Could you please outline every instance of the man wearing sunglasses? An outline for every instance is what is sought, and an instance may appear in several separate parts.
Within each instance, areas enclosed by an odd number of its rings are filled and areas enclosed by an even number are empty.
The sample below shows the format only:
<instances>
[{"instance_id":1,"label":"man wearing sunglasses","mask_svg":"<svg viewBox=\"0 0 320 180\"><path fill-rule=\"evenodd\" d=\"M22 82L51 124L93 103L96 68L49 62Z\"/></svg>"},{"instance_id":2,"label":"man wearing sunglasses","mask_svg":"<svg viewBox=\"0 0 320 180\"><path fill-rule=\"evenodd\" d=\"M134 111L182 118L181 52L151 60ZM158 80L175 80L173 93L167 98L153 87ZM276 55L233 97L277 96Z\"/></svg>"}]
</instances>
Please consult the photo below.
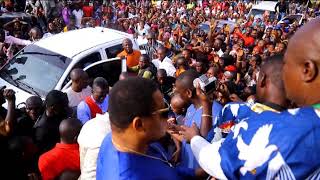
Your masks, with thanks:
<instances>
[{"instance_id":1,"label":"man wearing sunglasses","mask_svg":"<svg viewBox=\"0 0 320 180\"><path fill-rule=\"evenodd\" d=\"M155 84L150 80L136 77L123 80L115 84L111 91L109 102L110 103L109 114L112 133L106 136L100 148L97 163L97 180L108 179L187 179L191 176L195 176L195 171L188 169L176 169L170 164L164 152L155 142L162 138L166 134L168 114L169 109L165 105L162 94Z\"/></svg>"}]
</instances>

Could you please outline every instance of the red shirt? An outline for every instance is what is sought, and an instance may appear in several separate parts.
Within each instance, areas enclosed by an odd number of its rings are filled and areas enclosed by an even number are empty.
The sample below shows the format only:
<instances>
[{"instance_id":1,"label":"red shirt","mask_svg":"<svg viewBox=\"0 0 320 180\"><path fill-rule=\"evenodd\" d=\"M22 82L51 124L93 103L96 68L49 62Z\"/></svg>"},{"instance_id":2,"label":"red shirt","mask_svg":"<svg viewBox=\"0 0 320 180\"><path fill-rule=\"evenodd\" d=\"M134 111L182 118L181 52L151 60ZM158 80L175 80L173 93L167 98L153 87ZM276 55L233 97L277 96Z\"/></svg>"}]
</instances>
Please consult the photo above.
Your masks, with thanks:
<instances>
[{"instance_id":1,"label":"red shirt","mask_svg":"<svg viewBox=\"0 0 320 180\"><path fill-rule=\"evenodd\" d=\"M92 17L93 15L93 6L83 6L83 9L84 17Z\"/></svg>"},{"instance_id":2,"label":"red shirt","mask_svg":"<svg viewBox=\"0 0 320 180\"><path fill-rule=\"evenodd\" d=\"M77 144L65 144L57 143L55 147L49 151L45 153L40 156L38 166L43 180L51 180L59 176L63 171L68 170L76 170L80 171L80 162L79 145Z\"/></svg>"},{"instance_id":3,"label":"red shirt","mask_svg":"<svg viewBox=\"0 0 320 180\"><path fill-rule=\"evenodd\" d=\"M250 46L254 44L255 40L254 38L250 36L246 36L241 33L237 32L236 34L241 38L245 41L244 42L245 46Z\"/></svg>"}]
</instances>

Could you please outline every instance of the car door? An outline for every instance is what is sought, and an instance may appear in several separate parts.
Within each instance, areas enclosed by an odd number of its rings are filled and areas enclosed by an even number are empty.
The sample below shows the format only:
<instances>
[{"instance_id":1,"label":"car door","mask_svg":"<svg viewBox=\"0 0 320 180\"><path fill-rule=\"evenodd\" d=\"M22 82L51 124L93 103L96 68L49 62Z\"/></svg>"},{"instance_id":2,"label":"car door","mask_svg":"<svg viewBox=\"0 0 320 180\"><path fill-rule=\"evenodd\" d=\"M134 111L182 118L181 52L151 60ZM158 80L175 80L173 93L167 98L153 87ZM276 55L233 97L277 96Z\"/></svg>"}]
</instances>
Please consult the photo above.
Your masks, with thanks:
<instances>
[{"instance_id":1,"label":"car door","mask_svg":"<svg viewBox=\"0 0 320 180\"><path fill-rule=\"evenodd\" d=\"M91 87L93 80L97 77L102 77L106 79L111 87L119 80L119 77L121 73L126 71L126 64L125 60L120 60L120 58L111 58L113 59L108 59L99 61L92 64L82 69L88 73L89 79L89 84ZM63 90L65 90L71 86L71 80L64 86Z\"/></svg>"}]
</instances>

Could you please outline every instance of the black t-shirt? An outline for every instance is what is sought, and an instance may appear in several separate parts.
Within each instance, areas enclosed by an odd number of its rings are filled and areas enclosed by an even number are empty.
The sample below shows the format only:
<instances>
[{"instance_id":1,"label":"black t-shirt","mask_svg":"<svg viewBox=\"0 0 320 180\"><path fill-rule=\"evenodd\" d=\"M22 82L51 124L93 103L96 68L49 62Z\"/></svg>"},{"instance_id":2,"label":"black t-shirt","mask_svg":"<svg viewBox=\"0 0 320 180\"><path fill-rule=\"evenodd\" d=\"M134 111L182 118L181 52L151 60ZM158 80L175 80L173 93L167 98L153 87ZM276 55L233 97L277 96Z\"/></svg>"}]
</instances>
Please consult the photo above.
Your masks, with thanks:
<instances>
[{"instance_id":1,"label":"black t-shirt","mask_svg":"<svg viewBox=\"0 0 320 180\"><path fill-rule=\"evenodd\" d=\"M58 143L60 140L59 128L60 122L65 118L51 117L47 117L46 113L44 113L34 125L33 128L33 139L37 147L39 148L40 154L49 150L53 148L57 142Z\"/></svg>"},{"instance_id":2,"label":"black t-shirt","mask_svg":"<svg viewBox=\"0 0 320 180\"><path fill-rule=\"evenodd\" d=\"M165 81L164 84L160 85L159 83L159 88L162 93L164 96L164 98L168 101L166 102L170 102L172 93L173 93L173 85L175 82L175 78L168 76Z\"/></svg>"},{"instance_id":3,"label":"black t-shirt","mask_svg":"<svg viewBox=\"0 0 320 180\"><path fill-rule=\"evenodd\" d=\"M275 9L277 10L277 8L279 8L279 12L284 13L286 13L288 9L288 7L286 3L284 2L285 3L278 2L276 5Z\"/></svg>"}]
</instances>

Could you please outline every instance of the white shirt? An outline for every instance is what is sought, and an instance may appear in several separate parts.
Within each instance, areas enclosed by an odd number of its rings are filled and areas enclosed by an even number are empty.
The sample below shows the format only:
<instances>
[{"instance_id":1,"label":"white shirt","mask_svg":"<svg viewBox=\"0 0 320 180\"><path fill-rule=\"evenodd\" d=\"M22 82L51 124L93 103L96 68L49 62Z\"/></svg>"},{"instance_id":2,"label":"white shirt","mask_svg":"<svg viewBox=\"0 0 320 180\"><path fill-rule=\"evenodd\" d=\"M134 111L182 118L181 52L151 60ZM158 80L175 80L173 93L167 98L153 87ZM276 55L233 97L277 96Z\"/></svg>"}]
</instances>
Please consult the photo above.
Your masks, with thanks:
<instances>
[{"instance_id":1,"label":"white shirt","mask_svg":"<svg viewBox=\"0 0 320 180\"><path fill-rule=\"evenodd\" d=\"M223 139L219 140L220 141L210 143L203 138L199 136L196 136L192 138L190 143L192 151L199 164L203 170L204 170L210 175L218 179L227 179L222 169L220 164L221 162L221 158L219 154L219 149L223 141ZM216 160L211 160L214 159Z\"/></svg>"},{"instance_id":2,"label":"white shirt","mask_svg":"<svg viewBox=\"0 0 320 180\"><path fill-rule=\"evenodd\" d=\"M106 135L111 132L110 122L108 113L102 114L104 115L97 114L97 116L86 123L83 126L78 137L78 142L80 149L80 163L81 175L79 179L82 180L95 180L96 178L96 173L97 159L101 144Z\"/></svg>"},{"instance_id":3,"label":"white shirt","mask_svg":"<svg viewBox=\"0 0 320 180\"><path fill-rule=\"evenodd\" d=\"M164 69L166 72L168 76L170 76L174 77L176 70L176 69L173 64L171 59L167 57L165 57L162 62L158 59L156 59L152 60L153 65L154 64L157 69Z\"/></svg>"},{"instance_id":4,"label":"white shirt","mask_svg":"<svg viewBox=\"0 0 320 180\"><path fill-rule=\"evenodd\" d=\"M77 11L76 9L72 11L72 14L75 16L76 20L76 25L79 29L81 26L81 22L83 15L84 15L82 10L80 9Z\"/></svg>"},{"instance_id":5,"label":"white shirt","mask_svg":"<svg viewBox=\"0 0 320 180\"><path fill-rule=\"evenodd\" d=\"M144 36L148 35L148 30L144 27L142 30L140 26L139 25L136 30L139 36Z\"/></svg>"},{"instance_id":6,"label":"white shirt","mask_svg":"<svg viewBox=\"0 0 320 180\"><path fill-rule=\"evenodd\" d=\"M224 54L222 50L221 49L218 51L216 51L217 55L220 57Z\"/></svg>"},{"instance_id":7,"label":"white shirt","mask_svg":"<svg viewBox=\"0 0 320 180\"><path fill-rule=\"evenodd\" d=\"M71 87L70 87L64 92L67 94L69 102L69 106L72 107L77 107L81 101L84 101L86 97L91 96L92 92L92 91L91 87L88 86L80 92L77 92L73 91Z\"/></svg>"}]
</instances>

